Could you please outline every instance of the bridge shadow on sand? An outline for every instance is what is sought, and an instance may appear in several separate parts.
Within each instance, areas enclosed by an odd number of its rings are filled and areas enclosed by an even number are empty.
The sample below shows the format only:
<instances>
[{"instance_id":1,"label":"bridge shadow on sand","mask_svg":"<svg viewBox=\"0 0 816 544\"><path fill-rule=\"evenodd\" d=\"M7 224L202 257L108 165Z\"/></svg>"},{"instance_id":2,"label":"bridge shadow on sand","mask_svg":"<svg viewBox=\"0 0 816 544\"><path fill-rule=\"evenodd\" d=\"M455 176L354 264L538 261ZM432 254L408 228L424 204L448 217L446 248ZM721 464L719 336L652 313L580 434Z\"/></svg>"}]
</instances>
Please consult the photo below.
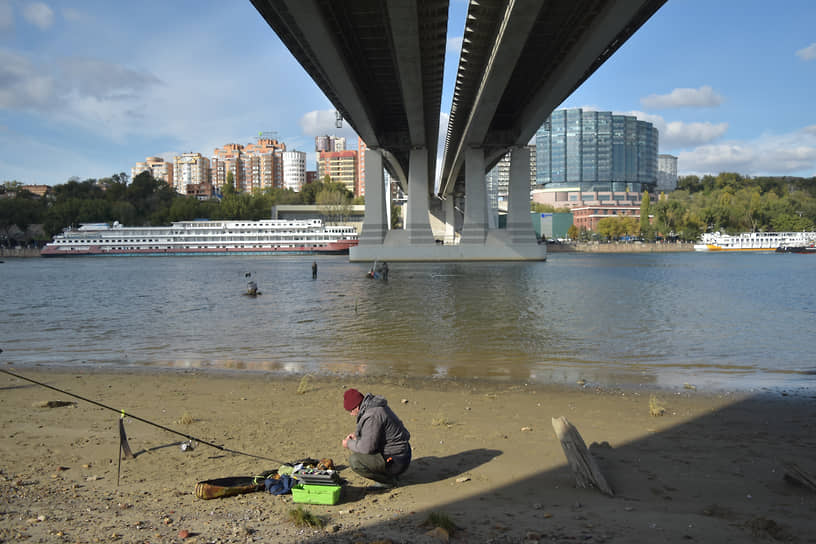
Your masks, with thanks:
<instances>
[{"instance_id":1,"label":"bridge shadow on sand","mask_svg":"<svg viewBox=\"0 0 816 544\"><path fill-rule=\"evenodd\" d=\"M423 524L431 513L444 513L458 526L449 542L743 542L795 541L813 537L813 514L816 510L816 492L785 480L786 468L792 462L811 475L816 471L816 403L811 399L762 396L750 397L656 433L644 428L642 438L612 446L604 445L603 428L583 434L591 452L616 494L611 498L594 489L579 489L553 432L540 434L541 459L562 459L516 482L498 481L474 494L475 487L463 488L460 498L423 511L409 512L376 524L313 538L308 542L439 542ZM501 463L501 451L482 448L442 457L418 457L404 477L404 487L378 498L401 509L400 498L416 485L418 492L433 495L436 483L489 463Z\"/></svg>"}]
</instances>

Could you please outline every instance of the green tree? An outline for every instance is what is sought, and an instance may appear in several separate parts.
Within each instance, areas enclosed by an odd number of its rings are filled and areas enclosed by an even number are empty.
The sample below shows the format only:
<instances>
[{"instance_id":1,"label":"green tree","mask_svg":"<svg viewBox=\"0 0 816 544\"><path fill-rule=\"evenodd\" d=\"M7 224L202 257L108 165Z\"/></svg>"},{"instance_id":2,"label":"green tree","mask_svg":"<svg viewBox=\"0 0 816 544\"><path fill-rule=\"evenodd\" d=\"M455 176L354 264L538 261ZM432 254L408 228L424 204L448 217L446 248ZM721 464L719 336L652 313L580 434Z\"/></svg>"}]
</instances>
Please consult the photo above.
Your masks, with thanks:
<instances>
[{"instance_id":1,"label":"green tree","mask_svg":"<svg viewBox=\"0 0 816 544\"><path fill-rule=\"evenodd\" d=\"M650 222L649 218L650 210L650 196L648 191L644 191L642 197L640 209L640 230L644 235L648 235L650 228Z\"/></svg>"},{"instance_id":2,"label":"green tree","mask_svg":"<svg viewBox=\"0 0 816 544\"><path fill-rule=\"evenodd\" d=\"M573 223L569 228L567 232L567 237L572 240L577 240L579 236L580 232L578 228Z\"/></svg>"},{"instance_id":3,"label":"green tree","mask_svg":"<svg viewBox=\"0 0 816 544\"><path fill-rule=\"evenodd\" d=\"M43 214L45 207L43 199L26 191L16 190L14 198L0 198L0 245L13 245L12 242L21 241L30 225L41 222L38 220Z\"/></svg>"},{"instance_id":4,"label":"green tree","mask_svg":"<svg viewBox=\"0 0 816 544\"><path fill-rule=\"evenodd\" d=\"M326 217L328 223L334 223L341 222L350 215L350 199L348 195L334 189L325 189L316 195L316 202L322 215Z\"/></svg>"}]
</instances>

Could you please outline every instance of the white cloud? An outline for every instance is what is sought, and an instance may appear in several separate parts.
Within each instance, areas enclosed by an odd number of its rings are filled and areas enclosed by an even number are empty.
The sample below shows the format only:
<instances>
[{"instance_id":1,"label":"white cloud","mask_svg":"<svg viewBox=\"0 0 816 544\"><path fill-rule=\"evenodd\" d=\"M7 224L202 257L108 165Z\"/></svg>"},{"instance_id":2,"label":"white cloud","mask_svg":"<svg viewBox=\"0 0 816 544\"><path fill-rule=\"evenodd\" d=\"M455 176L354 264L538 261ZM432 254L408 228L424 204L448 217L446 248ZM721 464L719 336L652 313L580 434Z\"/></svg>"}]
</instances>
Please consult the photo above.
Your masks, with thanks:
<instances>
[{"instance_id":1,"label":"white cloud","mask_svg":"<svg viewBox=\"0 0 816 544\"><path fill-rule=\"evenodd\" d=\"M667 95L662 95L652 94L640 99L642 107L649 109L666 109L686 107L712 107L720 105L723 101L722 97L709 86L702 86L698 89L686 88L677 88Z\"/></svg>"},{"instance_id":2,"label":"white cloud","mask_svg":"<svg viewBox=\"0 0 816 544\"><path fill-rule=\"evenodd\" d=\"M659 130L659 149L664 150L673 150L679 148L687 148L707 144L723 136L728 128L728 123L694 122L673 121L667 122L662 116L638 111L631 111L624 114L634 116L641 120L652 123Z\"/></svg>"},{"instance_id":3,"label":"white cloud","mask_svg":"<svg viewBox=\"0 0 816 544\"><path fill-rule=\"evenodd\" d=\"M25 20L43 30L46 30L53 25L54 17L54 11L47 5L40 2L29 2L23 9L23 16Z\"/></svg>"},{"instance_id":4,"label":"white cloud","mask_svg":"<svg viewBox=\"0 0 816 544\"><path fill-rule=\"evenodd\" d=\"M14 22L13 15L13 11L10 3L6 1L0 1L0 30L9 30L13 28Z\"/></svg>"},{"instance_id":5,"label":"white cloud","mask_svg":"<svg viewBox=\"0 0 816 544\"><path fill-rule=\"evenodd\" d=\"M85 17L83 13L73 8L68 7L64 7L61 11L64 19L68 21L75 22L82 21Z\"/></svg>"},{"instance_id":6,"label":"white cloud","mask_svg":"<svg viewBox=\"0 0 816 544\"><path fill-rule=\"evenodd\" d=\"M666 124L665 128L660 134L660 140L668 148L687 147L713 141L726 133L728 127L728 123L695 122L687 123L680 121L674 121Z\"/></svg>"},{"instance_id":7,"label":"white cloud","mask_svg":"<svg viewBox=\"0 0 816 544\"><path fill-rule=\"evenodd\" d=\"M734 141L713 145L704 145L688 151L678 153L678 170L685 174L714 174L725 171L739 172L749 175L816 175L816 130L811 126L789 134L763 136L754 140L738 142Z\"/></svg>"},{"instance_id":8,"label":"white cloud","mask_svg":"<svg viewBox=\"0 0 816 544\"><path fill-rule=\"evenodd\" d=\"M130 131L144 131L147 127L142 117L151 99L151 89L162 86L162 82L153 75L104 61L76 58L60 59L54 64L43 63L19 54L5 50L0 50L0 109L28 111L46 117L49 121L75 125L121 142Z\"/></svg>"},{"instance_id":9,"label":"white cloud","mask_svg":"<svg viewBox=\"0 0 816 544\"><path fill-rule=\"evenodd\" d=\"M816 59L816 43L813 43L808 46L802 49L796 51L796 55L801 59L805 61L810 61Z\"/></svg>"},{"instance_id":10,"label":"white cloud","mask_svg":"<svg viewBox=\"0 0 816 544\"><path fill-rule=\"evenodd\" d=\"M35 65L24 56L5 50L0 50L0 109L22 109L31 110L46 109L50 108L54 98L54 80L46 74L39 73Z\"/></svg>"},{"instance_id":11,"label":"white cloud","mask_svg":"<svg viewBox=\"0 0 816 544\"><path fill-rule=\"evenodd\" d=\"M154 85L161 84L160 80L152 74L139 72L120 65L94 59L80 58L70 58L62 61L60 66L61 84L78 92L80 96L91 97L101 100L108 100L119 101L137 97L148 88Z\"/></svg>"},{"instance_id":12,"label":"white cloud","mask_svg":"<svg viewBox=\"0 0 816 544\"><path fill-rule=\"evenodd\" d=\"M446 53L457 55L460 53L463 41L463 36L453 37L447 39Z\"/></svg>"},{"instance_id":13,"label":"white cloud","mask_svg":"<svg viewBox=\"0 0 816 544\"><path fill-rule=\"evenodd\" d=\"M300 119L300 124L303 134L312 137L323 135L334 135L347 137L347 147L355 145L357 136L354 131L344 119L341 129L336 127L336 114L335 110L313 110L303 115Z\"/></svg>"}]
</instances>

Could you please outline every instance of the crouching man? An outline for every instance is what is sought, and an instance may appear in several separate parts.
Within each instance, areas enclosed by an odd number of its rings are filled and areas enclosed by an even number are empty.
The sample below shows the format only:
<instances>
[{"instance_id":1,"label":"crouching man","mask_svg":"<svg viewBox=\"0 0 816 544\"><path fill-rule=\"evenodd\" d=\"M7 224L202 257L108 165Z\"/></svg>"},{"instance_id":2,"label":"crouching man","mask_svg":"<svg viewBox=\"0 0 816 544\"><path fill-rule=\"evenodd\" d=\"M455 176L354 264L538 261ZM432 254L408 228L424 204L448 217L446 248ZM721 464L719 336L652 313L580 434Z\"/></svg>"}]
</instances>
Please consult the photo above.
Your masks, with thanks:
<instances>
[{"instance_id":1,"label":"crouching man","mask_svg":"<svg viewBox=\"0 0 816 544\"><path fill-rule=\"evenodd\" d=\"M350 468L359 475L378 482L377 487L393 487L398 484L397 477L407 469L411 460L410 434L401 421L389 407L385 397L368 393L364 396L355 389L348 389L344 394L343 408L356 418L356 431L343 439L342 446L350 451L349 460Z\"/></svg>"}]
</instances>

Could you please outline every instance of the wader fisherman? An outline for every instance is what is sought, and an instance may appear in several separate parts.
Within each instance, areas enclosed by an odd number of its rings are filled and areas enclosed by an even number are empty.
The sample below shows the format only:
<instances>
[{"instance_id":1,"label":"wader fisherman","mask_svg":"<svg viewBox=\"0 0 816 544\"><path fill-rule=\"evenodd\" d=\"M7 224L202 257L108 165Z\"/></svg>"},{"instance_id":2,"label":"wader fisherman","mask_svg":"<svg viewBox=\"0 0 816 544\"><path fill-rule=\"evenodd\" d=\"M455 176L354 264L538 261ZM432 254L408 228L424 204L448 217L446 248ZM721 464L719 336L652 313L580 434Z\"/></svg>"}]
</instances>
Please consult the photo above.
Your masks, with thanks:
<instances>
[{"instance_id":1,"label":"wader fisherman","mask_svg":"<svg viewBox=\"0 0 816 544\"><path fill-rule=\"evenodd\" d=\"M344 394L343 406L356 420L357 425L355 433L350 434L342 440L343 447L350 451L349 466L355 473L379 483L375 487L393 487L398 484L397 477L407 469L411 460L410 434L401 421L389 407L385 397L368 393L364 396L355 389L348 389Z\"/></svg>"}]
</instances>

